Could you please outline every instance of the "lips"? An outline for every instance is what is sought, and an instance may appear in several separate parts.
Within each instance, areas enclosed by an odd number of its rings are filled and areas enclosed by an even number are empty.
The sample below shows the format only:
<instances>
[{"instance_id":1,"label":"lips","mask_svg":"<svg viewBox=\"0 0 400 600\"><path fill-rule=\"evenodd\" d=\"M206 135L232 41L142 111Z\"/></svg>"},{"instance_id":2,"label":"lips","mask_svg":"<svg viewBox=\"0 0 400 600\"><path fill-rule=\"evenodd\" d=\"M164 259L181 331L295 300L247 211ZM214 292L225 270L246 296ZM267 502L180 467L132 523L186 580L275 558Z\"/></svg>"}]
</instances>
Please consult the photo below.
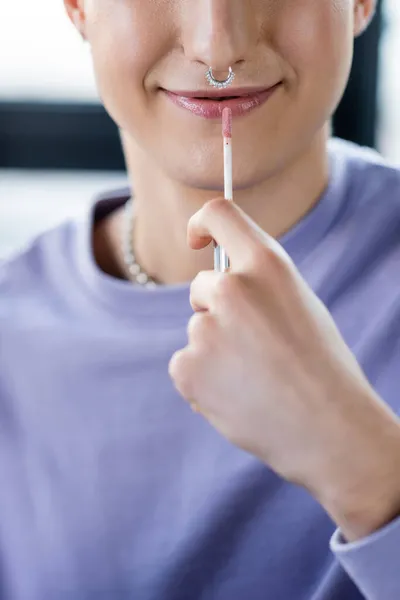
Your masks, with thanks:
<instances>
[{"instance_id":1,"label":"lips","mask_svg":"<svg viewBox=\"0 0 400 600\"><path fill-rule=\"evenodd\" d=\"M195 100L212 100L220 102L222 101L226 101L238 98L241 96L231 96L224 98L214 98L204 97L198 96L200 97L194 97Z\"/></svg>"},{"instance_id":2,"label":"lips","mask_svg":"<svg viewBox=\"0 0 400 600\"><path fill-rule=\"evenodd\" d=\"M168 99L177 106L190 112L197 116L208 119L221 119L223 110L227 107L230 108L234 117L242 116L252 111L265 103L282 84L279 83L269 88L253 90L223 90L208 92L204 96L202 92L183 92L174 92L163 90Z\"/></svg>"}]
</instances>

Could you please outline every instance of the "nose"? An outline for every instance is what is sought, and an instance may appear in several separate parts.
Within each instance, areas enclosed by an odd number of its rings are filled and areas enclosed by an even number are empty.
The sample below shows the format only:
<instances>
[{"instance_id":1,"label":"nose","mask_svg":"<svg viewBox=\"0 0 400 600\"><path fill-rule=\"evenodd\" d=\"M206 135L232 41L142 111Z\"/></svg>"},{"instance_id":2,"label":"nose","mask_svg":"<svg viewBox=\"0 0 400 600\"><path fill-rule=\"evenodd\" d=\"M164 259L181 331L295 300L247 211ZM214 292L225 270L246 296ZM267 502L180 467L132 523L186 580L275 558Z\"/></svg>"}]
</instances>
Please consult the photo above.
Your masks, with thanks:
<instances>
[{"instance_id":1,"label":"nose","mask_svg":"<svg viewBox=\"0 0 400 600\"><path fill-rule=\"evenodd\" d=\"M248 59L258 40L257 21L254 9L254 3L249 0L195 0L195 2L188 2L184 4L188 7L185 12L183 26L182 37L185 56L191 60L202 63L213 68L214 74L222 73L226 75L228 68Z\"/></svg>"}]
</instances>

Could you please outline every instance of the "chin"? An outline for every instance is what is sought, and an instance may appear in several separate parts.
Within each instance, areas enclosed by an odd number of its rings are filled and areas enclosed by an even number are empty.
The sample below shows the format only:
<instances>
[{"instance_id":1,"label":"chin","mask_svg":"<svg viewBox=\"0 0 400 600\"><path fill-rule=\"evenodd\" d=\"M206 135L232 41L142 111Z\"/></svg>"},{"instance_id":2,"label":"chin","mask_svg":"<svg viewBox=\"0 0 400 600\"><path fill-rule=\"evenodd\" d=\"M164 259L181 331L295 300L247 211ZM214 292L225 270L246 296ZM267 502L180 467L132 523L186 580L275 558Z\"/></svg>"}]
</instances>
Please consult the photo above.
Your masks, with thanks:
<instances>
[{"instance_id":1,"label":"chin","mask_svg":"<svg viewBox=\"0 0 400 600\"><path fill-rule=\"evenodd\" d=\"M171 179L176 181L189 188L216 192L219 196L224 190L223 159L223 143L222 134L195 138L190 130L185 132L179 131L174 135L163 136L161 143L155 151L156 159L165 174ZM234 190L244 190L254 188L275 175L291 160L297 146L294 142L294 136L290 131L287 136L284 130L276 131L271 128L261 127L256 131L250 127L244 134L239 130L233 137L233 172ZM299 135L298 140L303 136Z\"/></svg>"},{"instance_id":2,"label":"chin","mask_svg":"<svg viewBox=\"0 0 400 600\"><path fill-rule=\"evenodd\" d=\"M201 190L207 192L213 192L215 197L224 195L224 189L223 174L213 174L208 171L200 172L195 172L189 169L185 170L181 169L173 173L170 172L170 177L177 181L186 188ZM243 172L234 174L233 185L235 191L242 191L253 188L259 185L269 177L269 169L266 168L256 173L253 169L248 172Z\"/></svg>"},{"instance_id":3,"label":"chin","mask_svg":"<svg viewBox=\"0 0 400 600\"><path fill-rule=\"evenodd\" d=\"M188 160L187 154L172 162L163 160L163 170L171 179L176 181L188 188L214 192L216 196L223 195L224 191L223 156L222 152L218 157L212 154L205 156L197 156L195 161ZM266 155L259 156L259 161L254 161L254 153L251 159L244 156L240 159L234 157L233 185L235 190L240 191L253 188L275 175L280 166L275 155L269 162ZM166 157L174 155L167 152Z\"/></svg>"}]
</instances>

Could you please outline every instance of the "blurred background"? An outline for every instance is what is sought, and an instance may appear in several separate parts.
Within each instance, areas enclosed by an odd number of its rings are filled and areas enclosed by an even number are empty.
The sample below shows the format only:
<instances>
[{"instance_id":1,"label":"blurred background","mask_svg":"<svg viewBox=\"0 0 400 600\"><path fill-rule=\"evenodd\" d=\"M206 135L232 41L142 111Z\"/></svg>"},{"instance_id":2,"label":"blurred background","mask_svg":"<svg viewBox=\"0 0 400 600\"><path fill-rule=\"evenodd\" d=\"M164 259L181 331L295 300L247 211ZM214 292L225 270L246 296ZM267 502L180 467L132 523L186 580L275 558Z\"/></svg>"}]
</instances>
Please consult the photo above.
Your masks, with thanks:
<instances>
[{"instance_id":1,"label":"blurred background","mask_svg":"<svg viewBox=\"0 0 400 600\"><path fill-rule=\"evenodd\" d=\"M83 43L66 16L62 1L48 0L13 0L3 3L0 22L0 259L22 248L33 236L67 218L83 214L97 192L126 185L127 181L117 129L100 104L91 65L89 45ZM354 65L348 88L334 120L334 135L376 148L391 161L400 164L400 0L381 0L376 17L368 32L356 42Z\"/></svg>"}]
</instances>

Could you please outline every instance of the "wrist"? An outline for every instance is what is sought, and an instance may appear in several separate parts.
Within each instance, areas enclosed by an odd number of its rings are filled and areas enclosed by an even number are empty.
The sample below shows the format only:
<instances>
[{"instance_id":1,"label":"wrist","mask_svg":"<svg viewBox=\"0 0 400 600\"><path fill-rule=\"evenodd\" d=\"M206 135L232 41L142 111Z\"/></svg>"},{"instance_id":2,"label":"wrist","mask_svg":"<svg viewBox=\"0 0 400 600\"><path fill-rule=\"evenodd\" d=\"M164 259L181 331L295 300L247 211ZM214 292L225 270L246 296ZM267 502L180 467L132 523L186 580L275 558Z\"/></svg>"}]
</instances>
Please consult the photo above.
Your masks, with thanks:
<instances>
[{"instance_id":1,"label":"wrist","mask_svg":"<svg viewBox=\"0 0 400 600\"><path fill-rule=\"evenodd\" d=\"M389 415L389 419L378 424L376 431L361 437L361 441L357 444L354 436L339 461L325 468L324 475L310 491L325 509L340 529L347 541L352 542L372 534L400 516L400 423L395 415Z\"/></svg>"},{"instance_id":2,"label":"wrist","mask_svg":"<svg viewBox=\"0 0 400 600\"><path fill-rule=\"evenodd\" d=\"M385 486L381 486L378 492L371 482L371 487L365 489L363 494L356 493L351 497L347 497L343 494L338 493L336 497L321 500L322 505L340 530L347 542L353 542L365 538L389 524L400 516L400 494L398 489L394 489L393 481Z\"/></svg>"}]
</instances>

